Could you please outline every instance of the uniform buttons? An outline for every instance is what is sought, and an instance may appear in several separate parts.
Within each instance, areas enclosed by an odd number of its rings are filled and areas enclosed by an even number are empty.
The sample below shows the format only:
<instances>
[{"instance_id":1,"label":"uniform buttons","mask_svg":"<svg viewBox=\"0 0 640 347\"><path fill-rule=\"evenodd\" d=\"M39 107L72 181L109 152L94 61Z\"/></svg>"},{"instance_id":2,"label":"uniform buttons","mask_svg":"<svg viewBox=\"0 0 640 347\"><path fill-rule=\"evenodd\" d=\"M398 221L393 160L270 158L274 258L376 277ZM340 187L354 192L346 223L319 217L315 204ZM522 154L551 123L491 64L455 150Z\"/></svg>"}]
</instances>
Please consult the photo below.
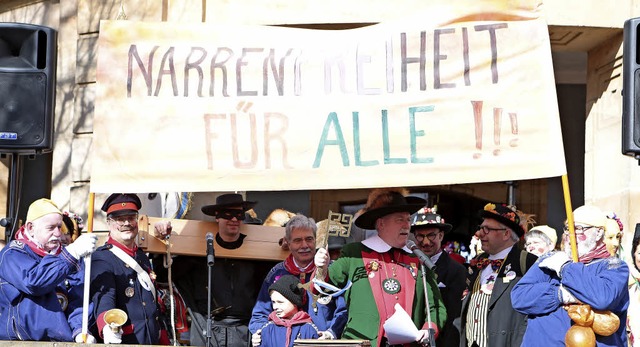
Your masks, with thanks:
<instances>
[{"instance_id":1,"label":"uniform buttons","mask_svg":"<svg viewBox=\"0 0 640 347\"><path fill-rule=\"evenodd\" d=\"M146 302L142 302L142 305L145 306L146 306Z\"/></svg>"}]
</instances>

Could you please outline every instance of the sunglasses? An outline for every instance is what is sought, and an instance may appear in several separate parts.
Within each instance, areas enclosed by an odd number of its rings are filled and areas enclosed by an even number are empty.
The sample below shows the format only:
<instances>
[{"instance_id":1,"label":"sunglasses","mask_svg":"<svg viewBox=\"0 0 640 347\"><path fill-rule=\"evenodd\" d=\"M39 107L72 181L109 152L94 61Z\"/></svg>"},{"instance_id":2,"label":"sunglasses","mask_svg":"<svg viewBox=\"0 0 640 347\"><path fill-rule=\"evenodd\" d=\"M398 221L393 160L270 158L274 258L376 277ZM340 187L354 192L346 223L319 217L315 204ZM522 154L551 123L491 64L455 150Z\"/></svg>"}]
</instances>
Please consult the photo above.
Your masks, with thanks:
<instances>
[{"instance_id":1,"label":"sunglasses","mask_svg":"<svg viewBox=\"0 0 640 347\"><path fill-rule=\"evenodd\" d=\"M228 220L235 218L240 221L245 219L245 213L243 210L239 209L222 209L216 212L216 218L220 218Z\"/></svg>"}]
</instances>

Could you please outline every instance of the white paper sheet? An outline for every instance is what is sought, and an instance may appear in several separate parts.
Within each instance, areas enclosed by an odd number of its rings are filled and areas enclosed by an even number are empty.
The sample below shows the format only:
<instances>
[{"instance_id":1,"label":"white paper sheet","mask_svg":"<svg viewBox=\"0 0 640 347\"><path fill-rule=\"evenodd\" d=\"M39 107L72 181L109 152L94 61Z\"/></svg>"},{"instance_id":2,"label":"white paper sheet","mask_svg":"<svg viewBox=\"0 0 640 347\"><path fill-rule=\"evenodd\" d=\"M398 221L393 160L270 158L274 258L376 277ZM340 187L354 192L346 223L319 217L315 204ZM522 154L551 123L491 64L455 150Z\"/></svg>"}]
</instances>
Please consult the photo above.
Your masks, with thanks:
<instances>
[{"instance_id":1,"label":"white paper sheet","mask_svg":"<svg viewBox=\"0 0 640 347\"><path fill-rule=\"evenodd\" d=\"M389 344L402 344L414 342L418 336L419 332L408 313L398 304L394 305L395 313L390 318L386 320L383 326L386 333Z\"/></svg>"}]
</instances>

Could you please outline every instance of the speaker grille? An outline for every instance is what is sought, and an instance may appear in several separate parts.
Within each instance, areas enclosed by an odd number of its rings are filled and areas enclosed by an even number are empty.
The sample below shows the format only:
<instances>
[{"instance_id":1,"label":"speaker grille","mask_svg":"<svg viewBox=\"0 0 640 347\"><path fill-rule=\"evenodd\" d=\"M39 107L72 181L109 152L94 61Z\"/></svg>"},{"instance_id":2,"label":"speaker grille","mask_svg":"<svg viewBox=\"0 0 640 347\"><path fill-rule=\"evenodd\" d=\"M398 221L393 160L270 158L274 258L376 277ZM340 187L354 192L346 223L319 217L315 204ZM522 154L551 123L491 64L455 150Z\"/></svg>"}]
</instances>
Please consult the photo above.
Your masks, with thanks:
<instances>
[{"instance_id":1,"label":"speaker grille","mask_svg":"<svg viewBox=\"0 0 640 347\"><path fill-rule=\"evenodd\" d=\"M640 60L638 34L640 30L640 18L635 18L625 21L623 33L623 80L622 103L622 153L640 159L640 66L638 63Z\"/></svg>"},{"instance_id":2,"label":"speaker grille","mask_svg":"<svg viewBox=\"0 0 640 347\"><path fill-rule=\"evenodd\" d=\"M0 73L0 148L9 148L40 147L46 139L46 99L47 77L45 73L34 72L32 73Z\"/></svg>"}]
</instances>

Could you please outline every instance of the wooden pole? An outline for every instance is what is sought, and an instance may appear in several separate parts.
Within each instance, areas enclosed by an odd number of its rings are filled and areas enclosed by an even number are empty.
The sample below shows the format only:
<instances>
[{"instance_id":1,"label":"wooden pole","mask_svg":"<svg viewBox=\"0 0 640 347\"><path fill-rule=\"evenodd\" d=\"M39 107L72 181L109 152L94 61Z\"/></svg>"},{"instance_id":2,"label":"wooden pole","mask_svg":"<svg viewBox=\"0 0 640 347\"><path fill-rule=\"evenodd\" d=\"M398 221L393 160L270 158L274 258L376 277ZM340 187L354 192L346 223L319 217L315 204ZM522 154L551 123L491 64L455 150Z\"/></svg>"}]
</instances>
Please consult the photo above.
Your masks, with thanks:
<instances>
[{"instance_id":1,"label":"wooden pole","mask_svg":"<svg viewBox=\"0 0 640 347\"><path fill-rule=\"evenodd\" d=\"M88 331L89 304L90 294L91 263L91 254L84 257L84 262L85 266L84 271L84 289L83 300L82 323L82 338L84 343L87 343ZM88 211L87 232L92 234L93 230L94 212L95 193L89 193Z\"/></svg>"},{"instance_id":2,"label":"wooden pole","mask_svg":"<svg viewBox=\"0 0 640 347\"><path fill-rule=\"evenodd\" d=\"M569 186L567 174L562 176L562 181L564 197L565 206L567 218L567 225L569 233L570 242L572 258L573 262L578 262L578 258L577 241L575 231L574 221L573 216L573 211L571 203Z\"/></svg>"}]
</instances>

